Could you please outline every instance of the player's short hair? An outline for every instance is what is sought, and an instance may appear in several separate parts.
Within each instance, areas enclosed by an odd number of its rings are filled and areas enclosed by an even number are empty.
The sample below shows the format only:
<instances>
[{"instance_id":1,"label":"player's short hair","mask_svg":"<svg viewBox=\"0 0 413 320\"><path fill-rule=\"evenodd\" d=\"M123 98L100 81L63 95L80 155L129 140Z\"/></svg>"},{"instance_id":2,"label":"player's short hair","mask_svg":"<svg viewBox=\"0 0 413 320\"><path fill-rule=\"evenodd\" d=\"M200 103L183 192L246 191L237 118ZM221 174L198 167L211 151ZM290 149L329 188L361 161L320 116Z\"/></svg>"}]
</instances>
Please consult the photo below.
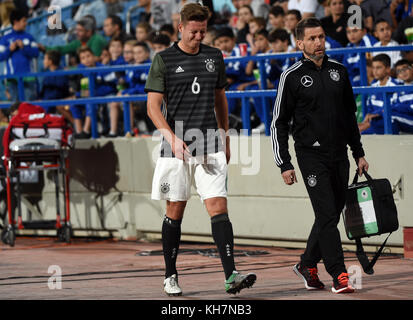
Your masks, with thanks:
<instances>
[{"instance_id":1,"label":"player's short hair","mask_svg":"<svg viewBox=\"0 0 413 320\"><path fill-rule=\"evenodd\" d=\"M134 42L136 43L132 46L135 47L141 47L148 53L150 53L150 49L146 42L141 41L139 42Z\"/></svg>"},{"instance_id":2,"label":"player's short hair","mask_svg":"<svg viewBox=\"0 0 413 320\"><path fill-rule=\"evenodd\" d=\"M397 61L394 66L396 68L402 65L406 65L410 66L412 65L411 62L410 62L406 59L401 59Z\"/></svg>"},{"instance_id":3,"label":"player's short hair","mask_svg":"<svg viewBox=\"0 0 413 320\"><path fill-rule=\"evenodd\" d=\"M50 50L45 53L45 54L51 61L54 66L58 66L60 65L61 55L59 51L55 50Z\"/></svg>"},{"instance_id":4,"label":"player's short hair","mask_svg":"<svg viewBox=\"0 0 413 320\"><path fill-rule=\"evenodd\" d=\"M228 37L232 39L236 38L235 37L235 35L232 29L233 28L227 27L222 27L217 30L215 40L222 37Z\"/></svg>"},{"instance_id":5,"label":"player's short hair","mask_svg":"<svg viewBox=\"0 0 413 320\"><path fill-rule=\"evenodd\" d=\"M285 12L281 6L272 6L269 12L269 14L273 15L275 17L281 16L285 16Z\"/></svg>"},{"instance_id":6,"label":"player's short hair","mask_svg":"<svg viewBox=\"0 0 413 320\"><path fill-rule=\"evenodd\" d=\"M185 5L184 5L180 12L180 21L183 25L190 21L195 21L202 22L208 20L210 16L210 13L209 8L198 3L189 3Z\"/></svg>"},{"instance_id":7,"label":"player's short hair","mask_svg":"<svg viewBox=\"0 0 413 320\"><path fill-rule=\"evenodd\" d=\"M269 34L268 39L271 43L275 42L278 40L282 41L282 42L286 41L290 42L290 35L285 29L281 28L279 28L272 30Z\"/></svg>"},{"instance_id":8,"label":"player's short hair","mask_svg":"<svg viewBox=\"0 0 413 320\"><path fill-rule=\"evenodd\" d=\"M286 15L290 15L291 14L296 16L297 21L301 21L302 17L301 12L299 10L293 9L291 9L287 11Z\"/></svg>"},{"instance_id":9,"label":"player's short hair","mask_svg":"<svg viewBox=\"0 0 413 320\"><path fill-rule=\"evenodd\" d=\"M387 54L383 53L381 54L379 54L373 57L372 62L380 62L386 67L390 67L391 65L391 60L389 56Z\"/></svg>"},{"instance_id":10,"label":"player's short hair","mask_svg":"<svg viewBox=\"0 0 413 320\"><path fill-rule=\"evenodd\" d=\"M316 18L312 17L301 20L299 23L298 23L295 29L295 35L296 39L301 40L303 40L305 32L305 29L310 28L314 28L321 27L322 29L321 21Z\"/></svg>"}]
</instances>

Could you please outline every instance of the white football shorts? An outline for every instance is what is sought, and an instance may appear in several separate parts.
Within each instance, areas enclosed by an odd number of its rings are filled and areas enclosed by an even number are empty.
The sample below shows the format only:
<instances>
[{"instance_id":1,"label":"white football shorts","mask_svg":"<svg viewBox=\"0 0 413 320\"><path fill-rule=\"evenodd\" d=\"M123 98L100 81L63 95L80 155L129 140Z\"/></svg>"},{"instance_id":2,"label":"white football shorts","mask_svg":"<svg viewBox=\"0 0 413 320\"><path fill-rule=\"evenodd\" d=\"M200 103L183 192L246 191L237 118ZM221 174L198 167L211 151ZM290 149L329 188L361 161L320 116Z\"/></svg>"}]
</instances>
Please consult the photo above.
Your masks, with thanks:
<instances>
[{"instance_id":1,"label":"white football shorts","mask_svg":"<svg viewBox=\"0 0 413 320\"><path fill-rule=\"evenodd\" d=\"M221 150L220 152L198 157L192 157L188 162L175 158L159 157L156 164L152 185L152 192L151 196L153 200L185 201L189 200L191 196L191 186L193 185L197 191L203 203L205 199L217 197L227 197L227 186L226 182L227 176L227 166L225 153Z\"/></svg>"}]
</instances>

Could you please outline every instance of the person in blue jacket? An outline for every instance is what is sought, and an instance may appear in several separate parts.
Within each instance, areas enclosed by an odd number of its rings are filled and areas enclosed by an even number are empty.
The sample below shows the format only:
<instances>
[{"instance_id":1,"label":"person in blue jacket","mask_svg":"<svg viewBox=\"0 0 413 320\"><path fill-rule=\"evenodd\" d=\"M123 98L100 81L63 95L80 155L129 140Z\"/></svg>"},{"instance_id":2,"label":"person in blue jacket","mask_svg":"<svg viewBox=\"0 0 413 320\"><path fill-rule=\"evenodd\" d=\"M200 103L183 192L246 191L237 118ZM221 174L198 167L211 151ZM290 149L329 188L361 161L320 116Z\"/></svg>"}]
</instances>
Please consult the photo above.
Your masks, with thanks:
<instances>
[{"instance_id":1,"label":"person in blue jacket","mask_svg":"<svg viewBox=\"0 0 413 320\"><path fill-rule=\"evenodd\" d=\"M123 80L123 85L120 87L117 95L119 96L141 94L145 94L144 90L149 70L149 68L144 70L140 69L126 71L125 76ZM133 53L134 65L147 64L151 62L150 57L150 49L145 42L136 42L133 47ZM110 113L110 131L107 137L116 137L118 134L118 127L119 109L121 108L121 104L118 102L109 103ZM131 104L130 106L130 122L131 120L130 127L132 130L134 121L133 116L133 109Z\"/></svg>"},{"instance_id":2,"label":"person in blue jacket","mask_svg":"<svg viewBox=\"0 0 413 320\"><path fill-rule=\"evenodd\" d=\"M376 93L369 95L366 105L367 112L363 122L369 124L369 128L366 130L361 130L363 134L384 134L384 104L385 94L379 93ZM371 84L371 87L390 86L400 85L398 81L390 76L391 70L391 58L386 54L382 53L372 58L372 68L374 79ZM390 108L398 100L398 93L390 94Z\"/></svg>"},{"instance_id":3,"label":"person in blue jacket","mask_svg":"<svg viewBox=\"0 0 413 320\"><path fill-rule=\"evenodd\" d=\"M101 72L97 72L95 78L95 89L93 93L90 92L89 81L89 77L85 76L80 79L80 90L74 96L84 98L94 96L104 96L116 94L116 83L111 81L111 72L103 71ZM92 110L90 105L71 105L70 110L74 119L75 132L75 139L88 139L91 135L90 131ZM79 69L99 67L105 66L99 62L96 62L95 57L91 49L87 47L82 47L78 52L80 63L78 66ZM85 119L83 124L83 118Z\"/></svg>"},{"instance_id":4,"label":"person in blue jacket","mask_svg":"<svg viewBox=\"0 0 413 320\"><path fill-rule=\"evenodd\" d=\"M15 9L10 13L10 21L12 25L12 31L4 36L0 37L0 61L4 61L6 64L7 75L17 75L31 72L31 65L32 59L38 57L39 53L38 45L33 36L25 31L27 24L27 16L23 11ZM24 99L28 101L37 99L37 91L36 78L32 77L26 77L24 80ZM17 79L8 78L6 86L9 98L12 102L18 100L18 92Z\"/></svg>"},{"instance_id":5,"label":"person in blue jacket","mask_svg":"<svg viewBox=\"0 0 413 320\"><path fill-rule=\"evenodd\" d=\"M347 27L346 32L349 43L347 44L347 48L368 47L372 47L378 40L366 32L365 27L360 28L353 26L355 27ZM347 68L352 86L361 86L360 67L360 53L350 53L344 55L343 60L343 65Z\"/></svg>"},{"instance_id":6,"label":"person in blue jacket","mask_svg":"<svg viewBox=\"0 0 413 320\"><path fill-rule=\"evenodd\" d=\"M392 106L392 124L393 134L399 134L399 132L409 133L412 134L413 132L413 91L404 91L399 93L397 100ZM412 65L407 59L402 59L396 62L395 67L398 79L405 85L413 86L413 69Z\"/></svg>"},{"instance_id":7,"label":"person in blue jacket","mask_svg":"<svg viewBox=\"0 0 413 320\"><path fill-rule=\"evenodd\" d=\"M69 77L62 75L53 75L52 72L63 70L60 68L61 54L57 51L52 50L46 52L44 56L43 63L45 70L50 72L51 74L43 78L41 89L39 93L39 100L56 100L68 98L71 95L69 91ZM56 111L61 114L73 124L73 118L68 110L63 106L57 106L55 107L42 107L49 113L56 113Z\"/></svg>"}]
</instances>

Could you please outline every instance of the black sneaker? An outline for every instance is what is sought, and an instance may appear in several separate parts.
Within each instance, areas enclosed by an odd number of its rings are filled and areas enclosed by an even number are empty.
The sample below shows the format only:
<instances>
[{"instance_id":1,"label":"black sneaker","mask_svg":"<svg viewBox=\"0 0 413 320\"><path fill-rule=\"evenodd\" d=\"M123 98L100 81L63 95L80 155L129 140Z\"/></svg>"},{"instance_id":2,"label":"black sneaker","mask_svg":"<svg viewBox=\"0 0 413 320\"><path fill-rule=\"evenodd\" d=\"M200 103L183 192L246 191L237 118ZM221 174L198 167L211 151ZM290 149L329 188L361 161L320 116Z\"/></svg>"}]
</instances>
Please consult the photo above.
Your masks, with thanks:
<instances>
[{"instance_id":1,"label":"black sneaker","mask_svg":"<svg viewBox=\"0 0 413 320\"><path fill-rule=\"evenodd\" d=\"M105 136L108 138L114 138L119 136L115 133L109 133Z\"/></svg>"},{"instance_id":2,"label":"black sneaker","mask_svg":"<svg viewBox=\"0 0 413 320\"><path fill-rule=\"evenodd\" d=\"M324 289L324 284L319 280L317 267L310 268L308 267L301 267L300 263L297 263L293 268L293 270L297 275L303 279L305 286L308 290L317 290Z\"/></svg>"},{"instance_id":3,"label":"black sneaker","mask_svg":"<svg viewBox=\"0 0 413 320\"><path fill-rule=\"evenodd\" d=\"M84 131L80 132L82 133L76 133L74 136L75 139L87 139L91 138L91 134Z\"/></svg>"}]
</instances>

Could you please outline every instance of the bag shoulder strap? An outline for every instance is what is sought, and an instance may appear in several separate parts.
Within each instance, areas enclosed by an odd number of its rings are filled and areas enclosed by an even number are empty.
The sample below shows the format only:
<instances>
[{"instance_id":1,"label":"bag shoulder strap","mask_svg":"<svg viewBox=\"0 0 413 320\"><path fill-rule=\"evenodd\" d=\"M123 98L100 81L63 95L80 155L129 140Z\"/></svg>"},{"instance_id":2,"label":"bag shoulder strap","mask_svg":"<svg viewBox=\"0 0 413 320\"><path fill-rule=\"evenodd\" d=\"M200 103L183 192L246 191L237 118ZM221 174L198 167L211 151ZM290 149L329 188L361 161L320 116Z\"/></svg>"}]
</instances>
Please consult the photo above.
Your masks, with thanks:
<instances>
[{"instance_id":1,"label":"bag shoulder strap","mask_svg":"<svg viewBox=\"0 0 413 320\"><path fill-rule=\"evenodd\" d=\"M368 257L364 251L362 243L360 238L356 238L356 243L357 249L356 254L359 261L365 273L370 275L374 273L374 272L373 268L375 264L380 256L384 248L391 233L389 233L385 240L371 261L369 261Z\"/></svg>"}]
</instances>

